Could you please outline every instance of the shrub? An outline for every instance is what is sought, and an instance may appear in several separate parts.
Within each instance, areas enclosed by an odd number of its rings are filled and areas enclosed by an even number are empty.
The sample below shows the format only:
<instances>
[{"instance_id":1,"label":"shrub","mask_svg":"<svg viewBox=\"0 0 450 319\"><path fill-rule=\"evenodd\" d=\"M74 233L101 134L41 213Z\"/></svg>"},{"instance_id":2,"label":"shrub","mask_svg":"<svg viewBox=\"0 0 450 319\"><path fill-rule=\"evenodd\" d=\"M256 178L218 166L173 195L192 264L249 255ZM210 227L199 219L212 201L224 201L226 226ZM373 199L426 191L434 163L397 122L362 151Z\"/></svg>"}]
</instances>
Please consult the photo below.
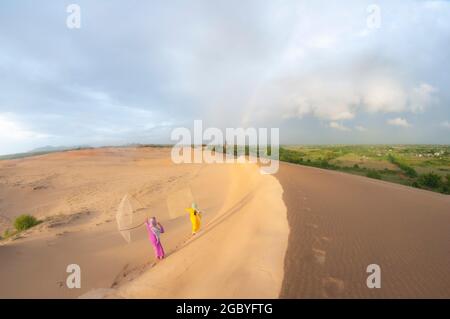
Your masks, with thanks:
<instances>
[{"instance_id":1,"label":"shrub","mask_svg":"<svg viewBox=\"0 0 450 319\"><path fill-rule=\"evenodd\" d=\"M425 174L420 176L419 180L420 184L421 184L427 187L434 188L438 188L442 183L441 177L438 175L432 172L431 173Z\"/></svg>"},{"instance_id":2,"label":"shrub","mask_svg":"<svg viewBox=\"0 0 450 319\"><path fill-rule=\"evenodd\" d=\"M6 239L14 235L17 232L12 232L8 229L6 229L3 234L2 239Z\"/></svg>"},{"instance_id":3,"label":"shrub","mask_svg":"<svg viewBox=\"0 0 450 319\"><path fill-rule=\"evenodd\" d=\"M367 172L366 176L370 178L379 179L381 179L381 174L378 172L374 170L371 170Z\"/></svg>"},{"instance_id":4,"label":"shrub","mask_svg":"<svg viewBox=\"0 0 450 319\"><path fill-rule=\"evenodd\" d=\"M353 168L358 169L360 168L358 164L355 164L354 163Z\"/></svg>"},{"instance_id":5,"label":"shrub","mask_svg":"<svg viewBox=\"0 0 450 319\"><path fill-rule=\"evenodd\" d=\"M331 167L329 163L327 163L329 162L325 160L321 160L318 162L318 166L322 168L327 168Z\"/></svg>"},{"instance_id":6,"label":"shrub","mask_svg":"<svg viewBox=\"0 0 450 319\"><path fill-rule=\"evenodd\" d=\"M17 231L22 231L30 228L38 224L39 222L34 216L28 215L22 215L18 217L17 217L14 222L14 227L15 227Z\"/></svg>"},{"instance_id":7,"label":"shrub","mask_svg":"<svg viewBox=\"0 0 450 319\"><path fill-rule=\"evenodd\" d=\"M445 194L450 194L450 187L447 185L443 185L441 189L441 192Z\"/></svg>"},{"instance_id":8,"label":"shrub","mask_svg":"<svg viewBox=\"0 0 450 319\"><path fill-rule=\"evenodd\" d=\"M446 194L450 194L450 174L447 174L445 180L446 181L442 184L441 191L442 193Z\"/></svg>"},{"instance_id":9,"label":"shrub","mask_svg":"<svg viewBox=\"0 0 450 319\"><path fill-rule=\"evenodd\" d=\"M398 166L408 177L413 178L417 177L418 175L414 168L411 167L396 158L390 154L389 154L388 158L390 162Z\"/></svg>"}]
</instances>

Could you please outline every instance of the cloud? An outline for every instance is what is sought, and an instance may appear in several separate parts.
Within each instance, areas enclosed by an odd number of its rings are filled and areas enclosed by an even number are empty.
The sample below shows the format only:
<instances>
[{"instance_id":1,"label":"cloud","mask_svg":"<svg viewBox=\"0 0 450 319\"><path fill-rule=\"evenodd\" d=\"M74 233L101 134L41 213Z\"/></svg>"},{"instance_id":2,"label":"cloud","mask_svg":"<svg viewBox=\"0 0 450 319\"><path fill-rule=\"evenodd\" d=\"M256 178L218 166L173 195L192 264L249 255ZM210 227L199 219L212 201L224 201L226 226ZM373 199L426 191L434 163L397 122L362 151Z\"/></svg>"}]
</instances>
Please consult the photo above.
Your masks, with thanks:
<instances>
[{"instance_id":1,"label":"cloud","mask_svg":"<svg viewBox=\"0 0 450 319\"><path fill-rule=\"evenodd\" d=\"M309 115L323 120L336 121L349 120L365 113L372 115L379 113L420 113L429 109L438 99L438 86L442 85L442 77L448 81L448 76L444 76L440 65L428 58L435 55L444 62L444 52L449 52L448 44L444 44L443 34L450 35L450 29L444 18L450 13L450 3L439 3L440 11L430 9L423 3L405 3L408 9L400 2L394 2L390 8L387 3L380 5L384 8L382 25L376 32L364 33L363 40L359 30L352 32L351 22L345 20L349 15L360 21L352 8L357 8L356 4L343 8L328 8L335 11L333 15L319 18L316 23L306 19L311 10L319 10L320 4L302 8L304 19L298 19L298 23L293 23L291 35L285 49L287 58L272 66L257 90L257 98L251 99L253 107L243 108L247 119L253 118L256 123L263 115L268 119L275 119L280 116L284 119L303 119ZM333 29L326 33L320 23L327 18L332 20ZM427 36L424 29L437 31L431 38ZM431 46L424 52L419 43L427 43ZM433 20L438 17L444 24L437 25ZM436 82L437 74L441 74L441 79ZM341 10L350 10L344 15Z\"/></svg>"},{"instance_id":2,"label":"cloud","mask_svg":"<svg viewBox=\"0 0 450 319\"><path fill-rule=\"evenodd\" d=\"M258 107L250 110L249 114L257 119L254 115L258 113L269 118L275 118L280 113L283 119L300 118L310 115L323 120L337 121L350 120L362 113L372 114L381 113L418 113L423 112L435 102L437 89L429 84L423 83L408 88L394 72L378 72L376 64L373 70L367 74L357 75L360 71L358 65L349 64L346 68L347 72L319 70L313 74L283 78L267 83L265 89L260 90L258 100L254 103Z\"/></svg>"},{"instance_id":3,"label":"cloud","mask_svg":"<svg viewBox=\"0 0 450 319\"><path fill-rule=\"evenodd\" d=\"M361 98L364 109L371 113L381 112L385 113L406 111L407 101L407 94L400 81L396 80L394 76L390 75L379 76L377 75L367 78L361 90Z\"/></svg>"},{"instance_id":4,"label":"cloud","mask_svg":"<svg viewBox=\"0 0 450 319\"><path fill-rule=\"evenodd\" d=\"M84 21L80 30L68 30L64 24L65 11L63 6L48 1L37 7L29 0L20 1L6 0L0 12L0 114L12 112L18 117L8 117L10 133L1 137L13 141L12 136L30 136L13 144L25 150L33 144L88 144L93 140L106 144L136 142L168 142L170 126L158 127L164 121L185 126L192 124L193 119L202 119L207 126L224 127L255 126L259 127L280 126L282 134L294 137L291 142L301 142L304 127L309 127L317 142L324 143L331 141L330 136L319 134L321 123L335 122L342 127L358 130L351 121L369 127L375 142L383 142L393 137L383 130L385 118L408 118L409 113L425 113L414 117L416 129L408 136L413 140L426 135L427 141L449 142L436 124L429 132L422 131L424 122L438 123L449 115L450 93L445 88L450 86L450 74L445 67L450 51L450 2L381 0L382 17L381 28L365 32L367 2L354 0L342 2L289 0L281 2L240 1L144 2L123 11L123 2L114 0L103 2L79 0ZM352 134L335 134L343 136L342 142L355 141ZM61 137L57 140L42 138L44 134ZM370 134L353 134L360 137L362 142ZM184 21L182 28L173 28L180 21Z\"/></svg>"},{"instance_id":5,"label":"cloud","mask_svg":"<svg viewBox=\"0 0 450 319\"><path fill-rule=\"evenodd\" d=\"M410 95L410 108L412 112L418 113L424 111L435 102L435 97L434 95L437 91L437 89L431 85L426 83L421 83L419 86L413 89Z\"/></svg>"},{"instance_id":6,"label":"cloud","mask_svg":"<svg viewBox=\"0 0 450 319\"><path fill-rule=\"evenodd\" d=\"M450 129L450 123L449 121L445 121L441 123L440 126L446 129Z\"/></svg>"},{"instance_id":7,"label":"cloud","mask_svg":"<svg viewBox=\"0 0 450 319\"><path fill-rule=\"evenodd\" d=\"M10 139L16 141L31 139L37 139L49 137L49 135L33 131L25 127L20 123L16 121L12 118L11 114L0 114L0 135L5 142L6 139Z\"/></svg>"},{"instance_id":8,"label":"cloud","mask_svg":"<svg viewBox=\"0 0 450 319\"><path fill-rule=\"evenodd\" d=\"M337 122L330 122L329 125L330 128L336 129L342 131L351 131L351 129Z\"/></svg>"},{"instance_id":9,"label":"cloud","mask_svg":"<svg viewBox=\"0 0 450 319\"><path fill-rule=\"evenodd\" d=\"M362 101L366 110L373 113L377 112L388 113L410 112L417 113L423 112L433 104L436 100L435 95L438 89L427 83L421 83L417 86L408 89L403 86L400 81L389 77L373 79L364 90L362 96Z\"/></svg>"},{"instance_id":10,"label":"cloud","mask_svg":"<svg viewBox=\"0 0 450 319\"><path fill-rule=\"evenodd\" d=\"M395 126L405 127L409 127L411 126L406 119L398 117L399 118L389 119L387 120L387 124Z\"/></svg>"},{"instance_id":11,"label":"cloud","mask_svg":"<svg viewBox=\"0 0 450 319\"><path fill-rule=\"evenodd\" d=\"M354 127L356 128L355 129L361 132L363 132L367 131L367 128L363 126L359 125L358 125Z\"/></svg>"}]
</instances>

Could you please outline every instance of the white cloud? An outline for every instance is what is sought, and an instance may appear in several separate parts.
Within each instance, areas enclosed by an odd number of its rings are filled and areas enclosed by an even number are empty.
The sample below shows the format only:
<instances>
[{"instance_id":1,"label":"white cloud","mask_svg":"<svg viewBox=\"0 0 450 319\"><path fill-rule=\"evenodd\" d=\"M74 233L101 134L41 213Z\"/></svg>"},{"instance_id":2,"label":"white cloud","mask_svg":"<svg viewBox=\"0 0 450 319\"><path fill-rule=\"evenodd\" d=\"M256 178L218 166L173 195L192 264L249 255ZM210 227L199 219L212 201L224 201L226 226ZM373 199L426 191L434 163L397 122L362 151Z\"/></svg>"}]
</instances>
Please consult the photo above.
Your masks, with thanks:
<instances>
[{"instance_id":1,"label":"white cloud","mask_svg":"<svg viewBox=\"0 0 450 319\"><path fill-rule=\"evenodd\" d=\"M337 79L330 75L324 74L318 74L299 78L292 78L276 80L259 92L258 99L254 105L258 112L262 109L266 110L267 117L275 119L278 114L282 114L282 118L302 118L307 115L311 115L315 117L329 121L338 121L354 119L360 99L353 84L345 78L341 79ZM256 112L253 108L248 111L249 116L255 117Z\"/></svg>"},{"instance_id":2,"label":"white cloud","mask_svg":"<svg viewBox=\"0 0 450 319\"><path fill-rule=\"evenodd\" d=\"M404 127L410 127L411 125L406 119L398 117L399 118L389 119L388 118L387 123L390 125Z\"/></svg>"},{"instance_id":3,"label":"white cloud","mask_svg":"<svg viewBox=\"0 0 450 319\"><path fill-rule=\"evenodd\" d=\"M361 96L364 107L370 113L382 112L386 113L393 112L401 112L406 110L407 94L401 84L393 76L377 76L368 79L362 88Z\"/></svg>"},{"instance_id":4,"label":"white cloud","mask_svg":"<svg viewBox=\"0 0 450 319\"><path fill-rule=\"evenodd\" d=\"M337 38L329 34L319 34L310 40L309 45L309 47L313 48L322 49L327 49L331 48L335 46L337 42Z\"/></svg>"},{"instance_id":5,"label":"white cloud","mask_svg":"<svg viewBox=\"0 0 450 319\"><path fill-rule=\"evenodd\" d=\"M450 129L450 123L449 121L445 121L441 123L440 126L447 129Z\"/></svg>"},{"instance_id":6,"label":"white cloud","mask_svg":"<svg viewBox=\"0 0 450 319\"><path fill-rule=\"evenodd\" d=\"M282 119L295 118L302 118L307 115L311 115L320 119L331 121L341 121L353 119L361 112L374 113L416 113L423 112L433 104L436 99L435 94L438 90L429 84L425 83L409 87L394 75L387 74L383 75L363 75L359 84L352 74L339 77L329 73L320 71L315 74L299 78L280 79L271 83L260 92L259 100L257 101L258 113L263 114L272 119L281 114ZM254 117L256 112L252 107L248 113Z\"/></svg>"},{"instance_id":7,"label":"white cloud","mask_svg":"<svg viewBox=\"0 0 450 319\"><path fill-rule=\"evenodd\" d=\"M409 106L411 111L416 113L423 112L427 108L433 103L435 99L433 95L438 90L429 84L425 83L421 83L419 86L413 89L410 95L410 104Z\"/></svg>"},{"instance_id":8,"label":"white cloud","mask_svg":"<svg viewBox=\"0 0 450 319\"><path fill-rule=\"evenodd\" d=\"M367 131L367 128L363 126L359 125L358 125L354 127L356 128L355 129L361 132L363 132Z\"/></svg>"},{"instance_id":9,"label":"white cloud","mask_svg":"<svg viewBox=\"0 0 450 319\"><path fill-rule=\"evenodd\" d=\"M359 132L355 123L370 126L370 134L359 134L358 138L381 142L391 139L389 130L382 129L386 118L409 118L408 112L429 112L426 116L413 118L416 129L410 139L437 141L446 139L438 123L448 118L449 93L445 89L450 84L450 77L444 65L448 59L450 28L450 1L384 1L382 5L382 26L378 29L363 30L367 17L366 2L350 0L343 3L318 0L313 2L288 0L281 3L249 1L241 5L239 14L233 5L204 2L171 4L162 0L140 5L124 12L120 3L113 2L108 8L108 16L104 15L102 6L95 2L85 3L99 27L80 34L77 41L54 50L54 43L68 40L65 28L51 28L61 19L50 2L36 8L36 14L29 16L29 5L24 3L7 6L0 11L1 29L0 69L4 70L0 79L2 106L0 112L13 112L18 115L3 121L0 133L15 145L18 137L25 141L40 134L32 131L38 127L60 138L62 144L87 144L92 136L109 138L119 136L131 143L139 139L159 137L151 127L168 118L183 123L201 117L208 126L227 127L249 126L266 127L286 124L282 135L301 138L303 127L316 128L318 122L327 127L330 121ZM124 18L128 23L119 24L112 34L107 22ZM61 120L36 118L51 113L61 114ZM196 21L181 28L171 28L179 21ZM329 136L314 132L313 137L327 143ZM426 122L435 123L426 135L421 130ZM302 127L284 119L302 118ZM115 50L117 42L125 43L126 50ZM352 134L342 134L343 140L354 141ZM47 33L47 38L35 37L35 33ZM439 92L439 105L431 107ZM373 116L376 112L390 115ZM120 65L116 61L128 61Z\"/></svg>"},{"instance_id":10,"label":"white cloud","mask_svg":"<svg viewBox=\"0 0 450 319\"><path fill-rule=\"evenodd\" d=\"M364 29L363 29L356 34L359 37L366 37L370 35L371 31L371 30L366 28Z\"/></svg>"},{"instance_id":11,"label":"white cloud","mask_svg":"<svg viewBox=\"0 0 450 319\"><path fill-rule=\"evenodd\" d=\"M0 114L0 135L4 141L8 139L16 140L23 140L30 139L43 138L48 137L48 135L32 131L24 126L20 123L12 119L11 115L7 114Z\"/></svg>"},{"instance_id":12,"label":"white cloud","mask_svg":"<svg viewBox=\"0 0 450 319\"><path fill-rule=\"evenodd\" d=\"M337 122L333 122L335 121L329 123L329 127L335 129L342 131L351 131L351 129Z\"/></svg>"}]
</instances>

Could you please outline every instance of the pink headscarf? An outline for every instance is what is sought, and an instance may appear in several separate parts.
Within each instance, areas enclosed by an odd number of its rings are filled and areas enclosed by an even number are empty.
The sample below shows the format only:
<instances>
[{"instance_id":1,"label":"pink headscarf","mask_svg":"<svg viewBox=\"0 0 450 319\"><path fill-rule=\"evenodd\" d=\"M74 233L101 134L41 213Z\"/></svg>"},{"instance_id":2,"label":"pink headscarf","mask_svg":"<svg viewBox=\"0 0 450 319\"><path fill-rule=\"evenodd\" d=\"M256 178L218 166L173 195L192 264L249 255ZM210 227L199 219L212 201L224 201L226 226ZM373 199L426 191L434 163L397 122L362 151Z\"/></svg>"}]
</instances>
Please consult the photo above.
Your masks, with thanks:
<instances>
[{"instance_id":1,"label":"pink headscarf","mask_svg":"<svg viewBox=\"0 0 450 319\"><path fill-rule=\"evenodd\" d=\"M150 220L150 225L154 227L158 226L157 225L157 222L155 217L151 217Z\"/></svg>"}]
</instances>

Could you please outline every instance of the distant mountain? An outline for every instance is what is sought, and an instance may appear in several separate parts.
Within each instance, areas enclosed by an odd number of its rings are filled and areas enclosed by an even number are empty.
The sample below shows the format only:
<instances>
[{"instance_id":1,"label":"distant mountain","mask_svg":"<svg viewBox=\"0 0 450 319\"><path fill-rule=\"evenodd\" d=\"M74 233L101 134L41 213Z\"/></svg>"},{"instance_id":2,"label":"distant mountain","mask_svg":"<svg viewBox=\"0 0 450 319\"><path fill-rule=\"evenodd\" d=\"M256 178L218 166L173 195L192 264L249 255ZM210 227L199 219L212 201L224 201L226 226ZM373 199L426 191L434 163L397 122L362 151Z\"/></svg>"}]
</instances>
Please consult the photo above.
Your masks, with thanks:
<instances>
[{"instance_id":1,"label":"distant mountain","mask_svg":"<svg viewBox=\"0 0 450 319\"><path fill-rule=\"evenodd\" d=\"M23 158L37 155L41 155L56 152L66 151L70 150L85 149L90 148L92 147L85 145L67 147L69 146L52 146L48 146L40 147L24 153L21 153L5 155L0 156L0 160L13 159Z\"/></svg>"},{"instance_id":2,"label":"distant mountain","mask_svg":"<svg viewBox=\"0 0 450 319\"><path fill-rule=\"evenodd\" d=\"M48 145L46 146L45 146L33 149L32 150L27 152L28 153L33 153L50 152L61 151L71 149L74 147L58 146L52 146Z\"/></svg>"}]
</instances>

